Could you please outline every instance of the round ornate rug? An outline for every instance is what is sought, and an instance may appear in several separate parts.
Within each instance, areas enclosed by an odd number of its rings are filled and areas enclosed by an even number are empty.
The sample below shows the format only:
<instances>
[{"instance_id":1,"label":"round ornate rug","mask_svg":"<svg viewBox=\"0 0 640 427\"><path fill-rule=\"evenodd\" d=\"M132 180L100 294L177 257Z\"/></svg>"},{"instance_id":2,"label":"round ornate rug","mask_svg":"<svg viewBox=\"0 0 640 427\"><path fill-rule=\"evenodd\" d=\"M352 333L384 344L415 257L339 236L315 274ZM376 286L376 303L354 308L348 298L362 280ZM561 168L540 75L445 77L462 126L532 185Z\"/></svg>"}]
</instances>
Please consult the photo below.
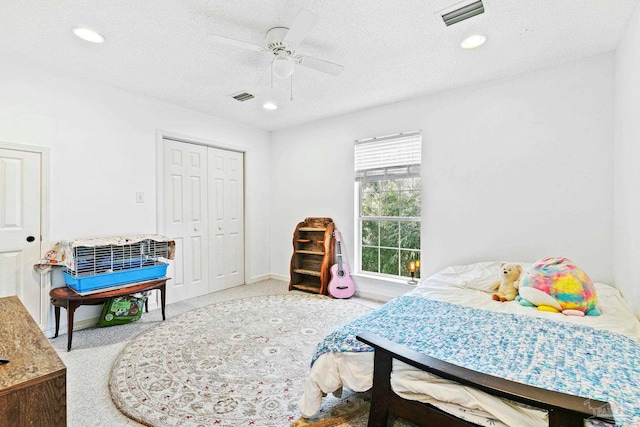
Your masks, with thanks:
<instances>
[{"instance_id":1,"label":"round ornate rug","mask_svg":"<svg viewBox=\"0 0 640 427\"><path fill-rule=\"evenodd\" d=\"M296 425L329 426L342 424L348 418L360 415L368 410L362 394L347 391L341 400L327 396L319 415L309 420L300 419L298 408L312 355L317 343L333 329L367 312L369 308L349 300L338 300L320 296L291 294L247 298L210 305L167 320L132 340L114 362L109 383L112 398L117 407L129 417L149 426L245 426L278 427Z\"/></svg>"}]
</instances>

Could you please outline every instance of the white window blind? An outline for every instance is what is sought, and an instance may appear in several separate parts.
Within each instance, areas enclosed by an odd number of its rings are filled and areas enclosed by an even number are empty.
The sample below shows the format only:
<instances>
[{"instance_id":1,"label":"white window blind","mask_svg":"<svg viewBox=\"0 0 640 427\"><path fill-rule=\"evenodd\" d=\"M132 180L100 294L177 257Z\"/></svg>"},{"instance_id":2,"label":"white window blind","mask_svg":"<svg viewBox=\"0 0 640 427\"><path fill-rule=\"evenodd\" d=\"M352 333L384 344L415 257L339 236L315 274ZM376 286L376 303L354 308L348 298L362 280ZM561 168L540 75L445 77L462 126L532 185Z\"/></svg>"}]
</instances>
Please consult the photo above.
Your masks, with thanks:
<instances>
[{"instance_id":1,"label":"white window blind","mask_svg":"<svg viewBox=\"0 0 640 427\"><path fill-rule=\"evenodd\" d=\"M356 181L366 181L420 176L421 152L421 131L415 131L398 134L355 141L355 169Z\"/></svg>"}]
</instances>

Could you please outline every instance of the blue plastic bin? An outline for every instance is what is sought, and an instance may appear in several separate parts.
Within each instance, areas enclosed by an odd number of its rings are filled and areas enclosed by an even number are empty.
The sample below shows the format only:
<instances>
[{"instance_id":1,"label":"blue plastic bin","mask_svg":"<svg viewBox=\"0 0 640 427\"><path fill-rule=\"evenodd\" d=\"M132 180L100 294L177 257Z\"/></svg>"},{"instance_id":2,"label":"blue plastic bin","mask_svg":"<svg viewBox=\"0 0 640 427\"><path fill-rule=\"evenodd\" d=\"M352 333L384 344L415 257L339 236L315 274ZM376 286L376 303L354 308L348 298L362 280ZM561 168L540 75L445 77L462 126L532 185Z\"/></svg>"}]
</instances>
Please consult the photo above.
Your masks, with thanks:
<instances>
[{"instance_id":1,"label":"blue plastic bin","mask_svg":"<svg viewBox=\"0 0 640 427\"><path fill-rule=\"evenodd\" d=\"M93 291L99 289L113 287L119 285L165 277L168 264L161 263L157 265L146 267L136 268L84 277L77 278L65 272L63 274L66 285L80 293Z\"/></svg>"}]
</instances>

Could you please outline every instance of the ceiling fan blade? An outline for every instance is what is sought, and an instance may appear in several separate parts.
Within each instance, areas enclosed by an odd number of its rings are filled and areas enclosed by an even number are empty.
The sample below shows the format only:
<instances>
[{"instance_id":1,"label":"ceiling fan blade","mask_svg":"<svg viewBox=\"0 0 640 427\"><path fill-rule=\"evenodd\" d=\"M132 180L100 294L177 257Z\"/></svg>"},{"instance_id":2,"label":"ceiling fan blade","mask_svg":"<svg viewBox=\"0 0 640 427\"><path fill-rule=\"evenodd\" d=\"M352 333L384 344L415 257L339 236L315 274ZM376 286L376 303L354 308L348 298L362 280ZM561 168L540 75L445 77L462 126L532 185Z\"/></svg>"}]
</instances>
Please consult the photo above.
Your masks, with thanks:
<instances>
[{"instance_id":1,"label":"ceiling fan blade","mask_svg":"<svg viewBox=\"0 0 640 427\"><path fill-rule=\"evenodd\" d=\"M272 74L272 64L275 59L275 56L262 71L254 86L256 90L260 89L261 90L267 87L272 90L281 90L288 87L288 80L275 78Z\"/></svg>"},{"instance_id":2,"label":"ceiling fan blade","mask_svg":"<svg viewBox=\"0 0 640 427\"><path fill-rule=\"evenodd\" d=\"M301 55L298 61L299 65L312 69L336 76L340 74L343 70L344 66L334 63L316 58L308 56Z\"/></svg>"},{"instance_id":3,"label":"ceiling fan blade","mask_svg":"<svg viewBox=\"0 0 640 427\"><path fill-rule=\"evenodd\" d=\"M298 15L285 36L283 41L291 44L297 46L301 43L311 31L318 21L319 19L318 15L306 9L302 9Z\"/></svg>"},{"instance_id":4,"label":"ceiling fan blade","mask_svg":"<svg viewBox=\"0 0 640 427\"><path fill-rule=\"evenodd\" d=\"M224 44L233 46L252 50L260 52L264 52L266 50L262 47L246 42L214 34L209 35L217 42Z\"/></svg>"},{"instance_id":5,"label":"ceiling fan blade","mask_svg":"<svg viewBox=\"0 0 640 427\"><path fill-rule=\"evenodd\" d=\"M271 64L275 58L275 56L263 70L260 75L260 76L257 80L255 85L256 87L265 86L269 85L271 82Z\"/></svg>"}]
</instances>

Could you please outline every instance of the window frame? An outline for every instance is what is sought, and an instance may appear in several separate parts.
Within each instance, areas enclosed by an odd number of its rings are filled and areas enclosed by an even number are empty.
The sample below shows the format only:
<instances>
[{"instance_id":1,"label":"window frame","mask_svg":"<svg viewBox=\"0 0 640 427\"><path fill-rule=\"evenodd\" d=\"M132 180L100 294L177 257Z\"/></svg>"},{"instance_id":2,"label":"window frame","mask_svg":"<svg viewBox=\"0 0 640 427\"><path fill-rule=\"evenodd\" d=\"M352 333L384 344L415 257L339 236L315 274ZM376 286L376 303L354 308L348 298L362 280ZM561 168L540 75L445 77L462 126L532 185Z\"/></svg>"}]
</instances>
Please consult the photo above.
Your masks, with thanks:
<instances>
[{"instance_id":1,"label":"window frame","mask_svg":"<svg viewBox=\"0 0 640 427\"><path fill-rule=\"evenodd\" d=\"M357 174L354 180L355 218L355 240L356 274L392 280L404 280L411 277L403 275L403 251L407 251L417 253L417 259L421 258L423 244L422 237L422 210L424 195L421 172L411 173L407 176L385 176L378 178L371 177L364 179L358 179ZM419 216L409 216L363 215L363 187L365 182L379 182L405 179L407 178L417 178L419 183ZM379 237L378 244L373 246L364 244L363 239L363 224L367 221L378 221L378 236L380 235L381 222L398 222L398 243L396 247L382 246ZM401 222L414 222L420 224L419 249L402 248ZM398 250L398 274L382 273L382 260L380 254L380 249ZM378 272L363 270L363 249L369 247L378 249ZM419 137L420 145L422 144L422 132L416 131ZM420 151L419 168L422 163L420 147ZM395 137L393 135L382 138L389 139ZM416 273L416 278L420 278L418 269ZM402 138L404 134L398 134L397 138ZM356 144L361 143L361 141L356 141ZM413 168L413 164L407 166Z\"/></svg>"}]
</instances>

